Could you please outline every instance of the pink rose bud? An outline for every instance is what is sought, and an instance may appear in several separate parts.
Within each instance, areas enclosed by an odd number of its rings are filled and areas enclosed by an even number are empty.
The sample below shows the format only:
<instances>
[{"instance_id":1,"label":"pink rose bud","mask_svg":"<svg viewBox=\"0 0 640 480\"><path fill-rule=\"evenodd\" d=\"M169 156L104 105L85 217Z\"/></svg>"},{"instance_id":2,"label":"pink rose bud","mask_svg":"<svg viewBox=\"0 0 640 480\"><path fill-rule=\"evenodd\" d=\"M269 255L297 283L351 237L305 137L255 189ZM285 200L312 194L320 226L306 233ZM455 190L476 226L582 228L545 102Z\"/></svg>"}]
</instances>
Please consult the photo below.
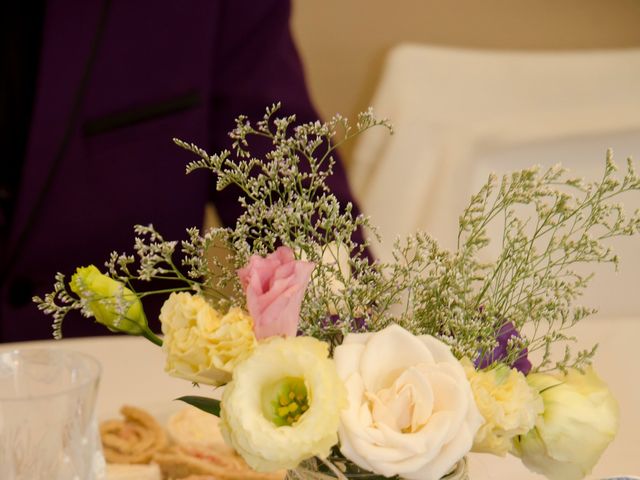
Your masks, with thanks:
<instances>
[{"instance_id":1,"label":"pink rose bud","mask_svg":"<svg viewBox=\"0 0 640 480\"><path fill-rule=\"evenodd\" d=\"M245 292L247 303L247 308L254 321L254 332L257 339L278 335L296 336L301 304L314 267L314 263L295 259L293 252L289 247L282 246L264 258L258 255L253 255L246 266L238 270L238 275Z\"/></svg>"}]
</instances>

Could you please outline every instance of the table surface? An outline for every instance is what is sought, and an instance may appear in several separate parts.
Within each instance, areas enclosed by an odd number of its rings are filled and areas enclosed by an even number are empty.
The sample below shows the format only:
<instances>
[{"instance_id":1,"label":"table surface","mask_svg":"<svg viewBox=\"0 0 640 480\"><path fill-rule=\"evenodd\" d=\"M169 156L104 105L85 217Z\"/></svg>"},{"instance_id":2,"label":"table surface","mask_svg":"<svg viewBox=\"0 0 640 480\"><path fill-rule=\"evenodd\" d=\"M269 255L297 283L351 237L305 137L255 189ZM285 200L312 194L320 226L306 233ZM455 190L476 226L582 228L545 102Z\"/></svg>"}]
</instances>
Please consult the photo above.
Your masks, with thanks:
<instances>
[{"instance_id":1,"label":"table surface","mask_svg":"<svg viewBox=\"0 0 640 480\"><path fill-rule=\"evenodd\" d=\"M216 394L210 387L202 386L196 390L189 382L167 376L163 371L164 359L161 349L142 338L112 336L110 337L67 339L59 341L43 341L7 344L0 344L0 349L52 347L72 350L89 354L100 361L103 369L97 407L98 418L103 418L115 415L122 404L128 404L151 408L165 405L167 409L171 409L171 400L184 395L203 395ZM621 423L618 435L603 455L599 463L588 478L597 479L623 474L640 476L640 361L634 353L640 349L640 318L617 318L613 319L587 319L576 326L572 332L580 339L579 346L586 347L598 342L600 346L594 365L599 374L608 384L619 402L621 415ZM528 471L516 457L503 458L481 454L470 454L470 471L472 480L532 480L545 478Z\"/></svg>"}]
</instances>

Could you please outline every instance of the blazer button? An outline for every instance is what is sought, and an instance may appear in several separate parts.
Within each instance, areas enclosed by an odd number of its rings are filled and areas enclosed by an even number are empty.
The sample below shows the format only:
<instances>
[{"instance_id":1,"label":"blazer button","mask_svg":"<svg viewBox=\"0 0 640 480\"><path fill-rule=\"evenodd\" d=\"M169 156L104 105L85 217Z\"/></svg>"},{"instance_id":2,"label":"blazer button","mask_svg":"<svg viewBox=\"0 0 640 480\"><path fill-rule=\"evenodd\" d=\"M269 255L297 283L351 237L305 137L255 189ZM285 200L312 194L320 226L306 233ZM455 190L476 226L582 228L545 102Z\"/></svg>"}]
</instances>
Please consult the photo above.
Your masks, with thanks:
<instances>
[{"instance_id":1,"label":"blazer button","mask_svg":"<svg viewBox=\"0 0 640 480\"><path fill-rule=\"evenodd\" d=\"M13 307L23 307L30 303L33 296L35 288L33 283L30 279L22 277L18 277L13 280L9 287L8 296L8 303Z\"/></svg>"}]
</instances>

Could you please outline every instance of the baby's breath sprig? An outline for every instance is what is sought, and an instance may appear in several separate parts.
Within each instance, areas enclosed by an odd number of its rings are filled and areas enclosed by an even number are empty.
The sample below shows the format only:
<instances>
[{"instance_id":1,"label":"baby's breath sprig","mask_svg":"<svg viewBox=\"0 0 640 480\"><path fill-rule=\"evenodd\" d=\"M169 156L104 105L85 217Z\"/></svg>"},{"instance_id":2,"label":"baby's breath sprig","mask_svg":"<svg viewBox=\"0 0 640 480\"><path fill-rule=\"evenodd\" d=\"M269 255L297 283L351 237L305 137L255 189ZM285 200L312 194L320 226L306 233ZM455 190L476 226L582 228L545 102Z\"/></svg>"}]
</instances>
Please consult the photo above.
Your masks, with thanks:
<instances>
[{"instance_id":1,"label":"baby's breath sprig","mask_svg":"<svg viewBox=\"0 0 640 480\"><path fill-rule=\"evenodd\" d=\"M539 369L551 366L551 356L547 354L547 345L559 341L575 341L565 333L579 321L595 311L575 304L584 291L591 277L580 273L574 268L578 265L592 263L610 263L616 266L619 259L605 241L614 237L632 235L640 230L640 212L626 218L621 206L613 200L624 193L640 190L640 179L635 173L632 162L628 160L626 174L621 181L616 174L617 167L608 151L602 180L586 184L575 179L565 179L565 171L557 166L541 174L534 170L525 171L520 178L512 177L499 197L504 206L502 252L486 277L474 300L476 304L487 303L489 314L497 318L510 319L520 328L529 325L535 333L527 342L528 351L545 350ZM593 354L581 352L574 357L566 357L556 364L555 368L581 367L588 363ZM515 203L520 201L530 203L536 209L530 223L516 216ZM518 184L525 185L517 195L508 192L518 190Z\"/></svg>"},{"instance_id":2,"label":"baby's breath sprig","mask_svg":"<svg viewBox=\"0 0 640 480\"><path fill-rule=\"evenodd\" d=\"M207 287L209 278L202 269L191 268L187 277L176 264L174 258L178 241L165 241L161 234L151 225L137 225L133 227L136 234L134 241L135 256L123 253L113 252L105 263L107 276L121 284L119 289L108 296L100 296L84 285L81 277L76 278L77 293L74 293L62 273L56 273L54 291L47 294L42 298L35 296L33 300L41 311L53 316L53 334L56 339L62 338L62 325L65 318L71 311L78 311L88 319L96 314L88 305L101 306L112 312L111 328L126 330L129 320L125 314L136 300L152 295L164 294L181 291L199 292L206 288L209 293L215 292ZM181 252L183 265L194 265L193 255L196 251L196 233L191 232L191 240L183 243ZM145 325L143 333L157 340ZM153 281L153 288L144 289L143 285ZM166 289L160 286L159 281L168 282Z\"/></svg>"},{"instance_id":3,"label":"baby's breath sprig","mask_svg":"<svg viewBox=\"0 0 640 480\"><path fill-rule=\"evenodd\" d=\"M378 265L371 265L363 255L368 245L356 244L351 238L358 229L372 229L368 217L352 215L352 204L341 205L326 185L327 178L333 173L335 150L344 142L375 126L391 127L387 121L375 119L371 111L360 114L354 129L344 117L337 115L325 123L317 122L295 125L295 116L274 118L280 104L267 108L264 118L254 125L244 116L239 117L230 136L233 142L231 150L212 155L195 145L175 139L176 144L200 157L186 166L187 174L204 167L216 174L218 191L233 185L243 193L239 200L244 211L233 228L213 228L203 233L197 228L187 229L188 239L182 242L168 241L151 225L135 225L134 255L113 252L106 264L108 275L123 284L139 298L149 295L189 290L202 294L218 307L245 306L245 300L236 272L254 254L266 255L281 245L290 245L298 258L307 258L318 265L301 311L301 328L303 332L337 343L346 332L362 327L371 318L377 291L372 280L381 278ZM44 311L53 315L58 337L63 318L72 310L82 310L86 301L73 294L60 275L53 293L35 300ZM249 151L255 138L268 139L274 147L262 158L253 158ZM336 254L347 258L347 265L338 261L322 263L329 252L329 245L335 245ZM144 283L152 281L169 281L168 288L144 290ZM225 254L216 257L208 255L212 248L223 249ZM179 254L182 263L178 266L175 259ZM333 317L327 312L335 310ZM103 299L113 302L118 299Z\"/></svg>"},{"instance_id":4,"label":"baby's breath sprig","mask_svg":"<svg viewBox=\"0 0 640 480\"><path fill-rule=\"evenodd\" d=\"M54 290L52 292L45 294L44 299L37 296L33 297L33 301L37 304L38 309L53 317L53 322L52 326L54 339L62 339L61 327L64 319L69 312L73 310L81 310L83 306L76 297L71 295L67 289L64 273L57 272L55 276Z\"/></svg>"},{"instance_id":5,"label":"baby's breath sprig","mask_svg":"<svg viewBox=\"0 0 640 480\"><path fill-rule=\"evenodd\" d=\"M134 239L134 247L135 256L122 253L112 252L109 259L105 264L110 276L122 282L133 291L141 290L136 294L140 297L172 291L194 290L198 292L207 281L207 276L201 267L195 270L192 266L186 276L176 264L175 258L178 241L166 241L153 225L134 225L134 231L136 235ZM191 266L196 263L193 259L195 245L191 243L198 235L189 229L190 240L181 244L182 265ZM167 281L180 286L157 290L145 290L140 287L140 282L150 282L153 281Z\"/></svg>"},{"instance_id":6,"label":"baby's breath sprig","mask_svg":"<svg viewBox=\"0 0 640 480\"><path fill-rule=\"evenodd\" d=\"M412 287L421 293L416 294L410 321L415 323L414 328L434 331L446 336L459 355L468 355L474 351L489 352L495 347L495 335L505 323L511 322L526 336L508 345L507 363L516 359L524 347L531 353L541 349L542 357L538 369L556 368L564 370L570 367L581 368L589 363L596 348L572 354L568 347L563 358L552 365L551 345L558 342L571 343L576 339L566 333L573 325L596 311L576 304L592 276L579 273L575 267L580 264L603 263L617 264L618 258L605 242L612 237L632 235L640 231L640 212L627 217L614 199L623 194L640 190L640 181L629 159L623 179L618 178L612 156L608 151L602 180L588 184L578 179L566 178L566 172L558 166L542 171L537 167L526 169L498 179L494 174L473 198L461 217L457 251L440 268L434 253L427 274ZM501 248L496 261L484 264L477 261L479 254L492 240L500 242ZM497 222L502 224L502 238L490 238L488 227Z\"/></svg>"},{"instance_id":7,"label":"baby's breath sprig","mask_svg":"<svg viewBox=\"0 0 640 480\"><path fill-rule=\"evenodd\" d=\"M244 307L246 300L236 272L255 254L265 256L284 244L292 249L296 257L316 263L300 312L300 332L338 345L347 332L376 331L395 321L415 334L432 334L447 342L458 357L484 358L497 347L499 331L510 323L522 334L507 341L507 358L498 360L510 365L526 348L529 353L540 350L542 358L536 369L582 367L590 362L596 347L572 353L570 327L595 311L576 304L591 277L576 270L577 265L602 262L617 265L618 258L606 243L612 237L634 235L640 231L640 211L628 217L615 199L621 195L640 191L640 180L630 159L623 177L619 176L609 151L602 180L590 183L568 177L560 166L544 170L534 166L499 178L492 174L460 217L457 250L445 251L428 234L420 233L395 243L393 262L384 263L367 259L368 242L357 244L352 238L359 229L380 240L368 216L354 215L352 204L343 205L328 189L327 181L335 165L335 150L343 143L377 125L392 130L388 121L376 119L370 110L359 115L355 127L339 114L327 122L296 123L295 116L276 118L280 105L275 103L255 125L247 117L239 116L231 133L232 149L211 155L194 144L174 139L176 144L199 157L186 166L187 174L202 168L214 172L218 191L234 185L242 193L238 200L243 211L234 226L208 229L189 228L187 241L167 241L151 226L136 226L135 256L113 252L106 265L110 277L119 281L139 298L154 294L189 290L203 295L218 308ZM53 292L35 300L41 310L54 316L54 328L59 338L61 322L70 311L86 309L86 302L69 292L63 275L57 274ZM256 140L270 143L271 149L259 159L251 154ZM482 263L479 259L496 240L500 246L497 258ZM553 364L551 345L565 342L565 356ZM167 289L145 290L140 287L152 280L170 281ZM500 238L491 238L489 226L501 225ZM130 304L121 299L116 304L122 316ZM211 249L218 249L222 255L210 256Z\"/></svg>"},{"instance_id":8,"label":"baby's breath sprig","mask_svg":"<svg viewBox=\"0 0 640 480\"><path fill-rule=\"evenodd\" d=\"M216 230L215 235L233 254L226 265L217 265L222 272L218 280L233 288L229 302L244 305L243 295L235 276L235 270L243 266L253 254L266 255L282 244L291 247L298 258L305 258L317 264L302 307L300 329L307 334L337 343L344 334L371 320L378 289L371 281L380 267L361 258L368 244L356 244L351 238L358 229L374 231L366 216L353 216L351 204L342 205L330 191L326 182L335 164L335 150L343 143L375 126L391 127L387 120L376 120L371 111L360 114L354 129L346 118L338 115L325 123L317 122L295 125L295 116L274 118L281 105L275 104L267 109L263 118L254 125L244 116L239 117L230 136L233 141L231 150L211 155L195 145L175 139L176 144L197 155L199 159L188 164L187 173L203 168L210 170L216 175L218 191L234 185L243 193L239 200L243 211L233 228ZM251 149L256 139L268 140L273 148L262 158L251 157ZM334 245L347 257L348 267L337 262L322 262L329 252L330 245ZM197 253L189 260L204 270ZM337 292L335 284L343 285Z\"/></svg>"}]
</instances>

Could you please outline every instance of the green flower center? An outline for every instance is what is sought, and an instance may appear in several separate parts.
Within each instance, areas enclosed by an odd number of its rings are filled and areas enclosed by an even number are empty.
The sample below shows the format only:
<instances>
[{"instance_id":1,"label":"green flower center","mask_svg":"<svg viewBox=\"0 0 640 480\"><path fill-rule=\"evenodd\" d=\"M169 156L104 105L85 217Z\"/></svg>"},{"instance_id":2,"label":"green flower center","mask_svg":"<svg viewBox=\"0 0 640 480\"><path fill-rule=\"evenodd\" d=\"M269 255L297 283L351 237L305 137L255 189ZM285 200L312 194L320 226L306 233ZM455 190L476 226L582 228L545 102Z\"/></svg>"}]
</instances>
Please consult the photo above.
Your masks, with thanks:
<instances>
[{"instance_id":1,"label":"green flower center","mask_svg":"<svg viewBox=\"0 0 640 480\"><path fill-rule=\"evenodd\" d=\"M263 389L262 396L262 407L264 416L277 426L290 426L296 423L309 408L309 398L304 379L293 377L285 377Z\"/></svg>"}]
</instances>

